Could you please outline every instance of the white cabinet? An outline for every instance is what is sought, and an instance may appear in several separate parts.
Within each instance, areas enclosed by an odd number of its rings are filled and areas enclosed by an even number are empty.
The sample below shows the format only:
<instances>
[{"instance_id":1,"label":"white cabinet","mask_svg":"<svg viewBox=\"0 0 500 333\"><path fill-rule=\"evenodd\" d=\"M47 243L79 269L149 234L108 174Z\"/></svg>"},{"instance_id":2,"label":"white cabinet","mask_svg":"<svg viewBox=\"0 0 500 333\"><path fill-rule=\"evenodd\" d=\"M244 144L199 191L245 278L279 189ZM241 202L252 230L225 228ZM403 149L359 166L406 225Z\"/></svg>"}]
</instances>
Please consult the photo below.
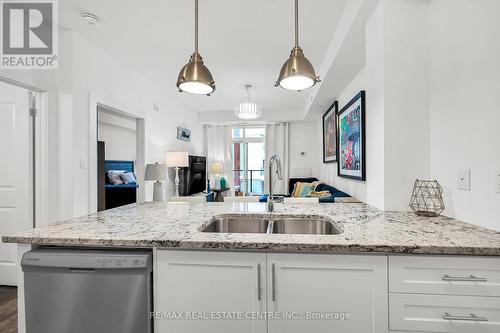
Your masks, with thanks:
<instances>
[{"instance_id":1,"label":"white cabinet","mask_svg":"<svg viewBox=\"0 0 500 333\"><path fill-rule=\"evenodd\" d=\"M328 332L347 333L353 332L366 333L387 333L387 294L387 257L374 255L360 256L355 255L307 254L266 254L227 252L157 250L155 281L155 310L158 314L155 322L156 333L191 333L195 332L222 333L251 333L286 333L305 332L324 333ZM221 316L235 316L228 319Z\"/></svg>"},{"instance_id":2,"label":"white cabinet","mask_svg":"<svg viewBox=\"0 0 500 333\"><path fill-rule=\"evenodd\" d=\"M411 256L389 256L389 301L390 325L391 333L407 332L458 333L487 333L500 332L500 259L492 257L436 256Z\"/></svg>"},{"instance_id":3,"label":"white cabinet","mask_svg":"<svg viewBox=\"0 0 500 333\"><path fill-rule=\"evenodd\" d=\"M308 254L269 254L267 259L268 263L267 297L269 312L288 316L288 318L269 320L269 333L302 333L306 332L323 333L331 332L342 333L384 333L388 331L387 276L387 257L374 255L360 256L356 255Z\"/></svg>"},{"instance_id":4,"label":"white cabinet","mask_svg":"<svg viewBox=\"0 0 500 333\"><path fill-rule=\"evenodd\" d=\"M219 333L352 333L400 333L404 332L475 333L500 333L500 258L453 256L432 256L410 255L406 256L273 253L158 250L156 257L155 280L155 309L159 317L155 322L156 333L191 333L196 332Z\"/></svg>"},{"instance_id":5,"label":"white cabinet","mask_svg":"<svg viewBox=\"0 0 500 333\"><path fill-rule=\"evenodd\" d=\"M265 290L266 254L199 251L182 251L158 250L156 255L155 292L155 309L157 313L155 321L155 332L164 333L192 333L196 332L215 333L235 332L242 333L266 333L266 323L265 319L256 320L236 317L239 313L243 314L262 313L266 311Z\"/></svg>"}]
</instances>

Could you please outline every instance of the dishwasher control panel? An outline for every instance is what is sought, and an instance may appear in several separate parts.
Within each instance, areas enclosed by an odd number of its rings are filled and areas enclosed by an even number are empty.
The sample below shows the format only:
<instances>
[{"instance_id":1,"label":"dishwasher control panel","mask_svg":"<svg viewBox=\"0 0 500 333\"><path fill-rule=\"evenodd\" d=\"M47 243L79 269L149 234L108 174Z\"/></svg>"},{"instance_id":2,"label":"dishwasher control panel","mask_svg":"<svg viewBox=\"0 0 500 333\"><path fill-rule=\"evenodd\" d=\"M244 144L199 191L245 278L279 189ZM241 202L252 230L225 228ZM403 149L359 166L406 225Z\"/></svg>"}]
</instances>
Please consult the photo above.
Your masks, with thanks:
<instances>
[{"instance_id":1,"label":"dishwasher control panel","mask_svg":"<svg viewBox=\"0 0 500 333\"><path fill-rule=\"evenodd\" d=\"M97 266L102 267L145 267L146 263L146 259L142 258L113 258L105 257L107 258L102 257L104 258L96 258Z\"/></svg>"},{"instance_id":2,"label":"dishwasher control panel","mask_svg":"<svg viewBox=\"0 0 500 333\"><path fill-rule=\"evenodd\" d=\"M87 269L152 269L152 252L143 251L114 251L75 249L38 249L25 253L22 260L22 267L50 267L54 268Z\"/></svg>"}]
</instances>

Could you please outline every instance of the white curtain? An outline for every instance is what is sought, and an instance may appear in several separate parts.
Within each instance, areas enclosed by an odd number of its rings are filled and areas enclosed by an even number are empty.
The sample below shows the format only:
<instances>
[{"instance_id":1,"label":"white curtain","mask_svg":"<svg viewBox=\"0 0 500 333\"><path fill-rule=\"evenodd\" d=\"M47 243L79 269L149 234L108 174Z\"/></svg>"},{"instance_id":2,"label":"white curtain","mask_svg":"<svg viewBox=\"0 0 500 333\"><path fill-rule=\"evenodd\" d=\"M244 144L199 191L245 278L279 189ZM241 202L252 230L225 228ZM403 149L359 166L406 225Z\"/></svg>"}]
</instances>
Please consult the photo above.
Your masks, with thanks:
<instances>
[{"instance_id":1,"label":"white curtain","mask_svg":"<svg viewBox=\"0 0 500 333\"><path fill-rule=\"evenodd\" d=\"M282 180L278 180L277 176L273 172L273 193L278 194L288 194L289 166L289 127L288 123L280 123L276 124L270 124L266 125L265 142L266 155L265 166L265 193L269 193L269 184L268 165L270 156L276 154L280 157L282 170Z\"/></svg>"},{"instance_id":2,"label":"white curtain","mask_svg":"<svg viewBox=\"0 0 500 333\"><path fill-rule=\"evenodd\" d=\"M230 194L234 193L234 179L232 153L232 136L231 127L220 125L207 125L206 136L207 134L207 169L210 174L210 165L215 162L221 163L223 166L223 174L227 184L230 189Z\"/></svg>"}]
</instances>

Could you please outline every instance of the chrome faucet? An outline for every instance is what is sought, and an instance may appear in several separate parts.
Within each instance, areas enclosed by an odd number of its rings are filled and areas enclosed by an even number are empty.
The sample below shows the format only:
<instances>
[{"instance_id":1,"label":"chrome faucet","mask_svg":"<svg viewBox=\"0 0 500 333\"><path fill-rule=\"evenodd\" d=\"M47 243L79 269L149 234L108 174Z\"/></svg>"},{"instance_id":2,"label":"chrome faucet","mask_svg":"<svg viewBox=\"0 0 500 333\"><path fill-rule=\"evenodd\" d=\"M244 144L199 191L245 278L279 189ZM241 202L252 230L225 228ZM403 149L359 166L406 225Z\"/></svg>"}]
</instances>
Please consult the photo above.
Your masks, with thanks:
<instances>
[{"instance_id":1,"label":"chrome faucet","mask_svg":"<svg viewBox=\"0 0 500 333\"><path fill-rule=\"evenodd\" d=\"M276 173L279 180L281 180L282 176L281 161L278 155L275 154L270 157L269 162L269 196L267 202L267 211L269 212L273 212L274 210L274 202L282 202L280 201L284 198L276 198L275 200L273 193L273 164L276 163Z\"/></svg>"}]
</instances>

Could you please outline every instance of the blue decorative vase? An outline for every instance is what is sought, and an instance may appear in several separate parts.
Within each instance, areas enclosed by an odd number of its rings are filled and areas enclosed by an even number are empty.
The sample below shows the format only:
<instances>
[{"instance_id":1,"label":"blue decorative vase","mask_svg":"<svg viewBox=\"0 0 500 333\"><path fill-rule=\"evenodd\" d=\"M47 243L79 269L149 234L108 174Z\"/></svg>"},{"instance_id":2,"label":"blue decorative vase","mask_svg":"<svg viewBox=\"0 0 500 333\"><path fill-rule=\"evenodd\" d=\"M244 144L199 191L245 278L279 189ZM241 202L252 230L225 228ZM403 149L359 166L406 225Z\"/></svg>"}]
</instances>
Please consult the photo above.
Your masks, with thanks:
<instances>
[{"instance_id":1,"label":"blue decorative vase","mask_svg":"<svg viewBox=\"0 0 500 333\"><path fill-rule=\"evenodd\" d=\"M210 180L211 179L207 179L207 194L210 194L211 193Z\"/></svg>"},{"instance_id":2,"label":"blue decorative vase","mask_svg":"<svg viewBox=\"0 0 500 333\"><path fill-rule=\"evenodd\" d=\"M223 175L220 180L220 187L221 189L225 189L226 187L226 181Z\"/></svg>"}]
</instances>

